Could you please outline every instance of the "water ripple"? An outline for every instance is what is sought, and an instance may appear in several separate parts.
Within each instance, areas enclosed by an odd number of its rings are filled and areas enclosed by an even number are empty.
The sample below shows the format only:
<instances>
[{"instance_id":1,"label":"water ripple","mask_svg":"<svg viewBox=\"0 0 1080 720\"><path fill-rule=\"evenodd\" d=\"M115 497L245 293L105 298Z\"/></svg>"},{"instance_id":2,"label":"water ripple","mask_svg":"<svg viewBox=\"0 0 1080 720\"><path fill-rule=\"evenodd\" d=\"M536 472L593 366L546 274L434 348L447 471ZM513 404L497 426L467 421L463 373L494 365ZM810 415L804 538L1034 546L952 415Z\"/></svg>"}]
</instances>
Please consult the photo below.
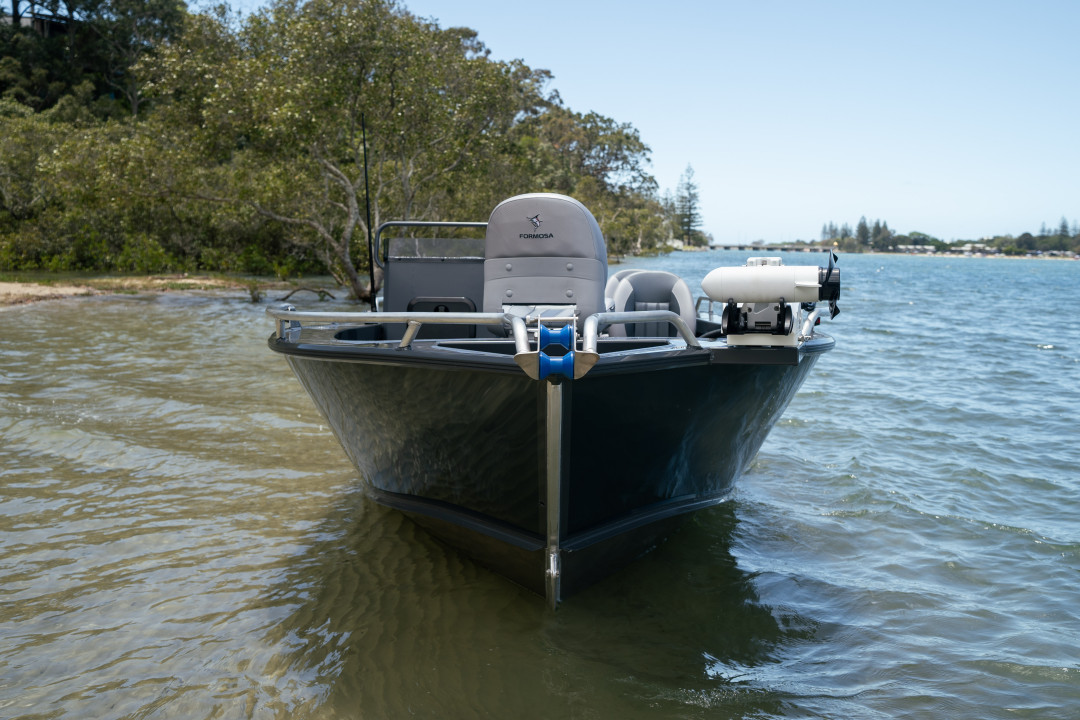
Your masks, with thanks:
<instances>
[{"instance_id":1,"label":"water ripple","mask_svg":"<svg viewBox=\"0 0 1080 720\"><path fill-rule=\"evenodd\" d=\"M1006 312L1074 295L1080 263L845 256L843 312L831 325L838 349L820 361L728 504L699 514L656 551L550 614L541 601L442 546L397 514L365 501L336 441L279 359L267 351L264 309L235 296L138 296L53 302L8 309L0 367L0 715L13 718L244 717L579 717L1068 718L1080 704L1075 588L1080 572L1076 427L1080 426L1080 330L1047 314ZM629 265L667 265L695 283L712 267L743 258L712 251L630 261Z\"/></svg>"}]
</instances>

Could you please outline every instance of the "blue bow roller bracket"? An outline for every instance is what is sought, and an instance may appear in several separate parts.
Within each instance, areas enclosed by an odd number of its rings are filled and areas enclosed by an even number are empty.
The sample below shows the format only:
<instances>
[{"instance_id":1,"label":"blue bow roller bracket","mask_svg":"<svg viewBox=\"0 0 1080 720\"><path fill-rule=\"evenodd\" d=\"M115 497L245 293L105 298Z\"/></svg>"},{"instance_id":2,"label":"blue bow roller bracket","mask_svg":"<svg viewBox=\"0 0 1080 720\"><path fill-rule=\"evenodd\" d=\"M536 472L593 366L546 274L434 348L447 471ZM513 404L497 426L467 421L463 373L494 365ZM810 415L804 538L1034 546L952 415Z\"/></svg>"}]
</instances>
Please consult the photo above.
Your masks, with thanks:
<instances>
[{"instance_id":1,"label":"blue bow roller bracket","mask_svg":"<svg viewBox=\"0 0 1080 720\"><path fill-rule=\"evenodd\" d=\"M573 346L575 341L573 324L567 324L554 331L542 324L539 327L539 379L543 380L552 375L570 378L574 378L574 357ZM542 350L551 344L569 351L560 357L552 357Z\"/></svg>"},{"instance_id":2,"label":"blue bow roller bracket","mask_svg":"<svg viewBox=\"0 0 1080 720\"><path fill-rule=\"evenodd\" d=\"M574 342L574 328L572 324L563 325L559 330L552 331L546 326L541 324L539 328L539 349L543 349L548 346L553 344L568 350L572 349Z\"/></svg>"}]
</instances>

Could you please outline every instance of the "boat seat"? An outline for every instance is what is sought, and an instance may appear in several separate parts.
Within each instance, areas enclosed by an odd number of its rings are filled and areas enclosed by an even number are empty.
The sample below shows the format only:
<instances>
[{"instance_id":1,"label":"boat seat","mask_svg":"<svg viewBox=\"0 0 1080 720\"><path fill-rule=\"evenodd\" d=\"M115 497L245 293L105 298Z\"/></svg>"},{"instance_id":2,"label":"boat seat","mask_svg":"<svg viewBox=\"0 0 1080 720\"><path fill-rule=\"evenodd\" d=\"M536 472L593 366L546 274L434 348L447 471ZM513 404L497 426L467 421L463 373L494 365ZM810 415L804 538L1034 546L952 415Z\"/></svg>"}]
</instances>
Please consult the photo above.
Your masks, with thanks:
<instances>
[{"instance_id":1,"label":"boat seat","mask_svg":"<svg viewBox=\"0 0 1080 720\"><path fill-rule=\"evenodd\" d=\"M613 298L618 285L623 278L633 273L640 272L640 269L635 268L621 270L609 275L605 288L605 302L607 310L611 311L614 307L614 303Z\"/></svg>"},{"instance_id":2,"label":"boat seat","mask_svg":"<svg viewBox=\"0 0 1080 720\"><path fill-rule=\"evenodd\" d=\"M486 231L485 246L483 312L509 312L535 306L576 306L579 324L588 316L605 310L604 290L607 277L606 243L594 217L584 205L570 197L549 193L532 193L505 199L492 211Z\"/></svg>"},{"instance_id":3,"label":"boat seat","mask_svg":"<svg viewBox=\"0 0 1080 720\"><path fill-rule=\"evenodd\" d=\"M629 273L620 280L613 294L614 312L628 312L654 310L669 310L679 315L687 324L692 332L696 329L696 316L691 292L686 282L678 276L668 272L643 270ZM668 322L644 322L642 323L614 324L608 330L609 335L615 337L670 337L678 335L677 329Z\"/></svg>"}]
</instances>

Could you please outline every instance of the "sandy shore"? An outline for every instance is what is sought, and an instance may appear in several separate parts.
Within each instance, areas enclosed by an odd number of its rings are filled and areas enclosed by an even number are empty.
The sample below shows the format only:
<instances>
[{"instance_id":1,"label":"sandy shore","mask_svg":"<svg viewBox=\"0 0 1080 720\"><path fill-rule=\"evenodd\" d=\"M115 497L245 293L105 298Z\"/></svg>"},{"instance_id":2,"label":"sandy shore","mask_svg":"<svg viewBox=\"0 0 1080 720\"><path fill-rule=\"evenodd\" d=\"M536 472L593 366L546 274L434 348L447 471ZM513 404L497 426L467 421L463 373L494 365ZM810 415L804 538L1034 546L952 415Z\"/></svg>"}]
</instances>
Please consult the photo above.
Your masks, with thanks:
<instances>
[{"instance_id":1,"label":"sandy shore","mask_svg":"<svg viewBox=\"0 0 1080 720\"><path fill-rule=\"evenodd\" d=\"M11 305L41 300L95 294L99 291L87 286L65 285L47 285L31 283L0 282L0 305Z\"/></svg>"},{"instance_id":2,"label":"sandy shore","mask_svg":"<svg viewBox=\"0 0 1080 720\"><path fill-rule=\"evenodd\" d=\"M106 276L71 279L65 282L0 281L0 306L18 305L36 301L98 295L197 291L237 291L250 293L253 301L275 300L291 293L306 291L310 297L344 298L347 291L327 284L327 278L308 278L303 280L283 281L270 278L240 278L223 276L176 274L143 276Z\"/></svg>"},{"instance_id":3,"label":"sandy shore","mask_svg":"<svg viewBox=\"0 0 1080 720\"><path fill-rule=\"evenodd\" d=\"M286 283L266 282L251 283L233 279L196 275L167 275L161 276L110 277L89 278L78 283L0 282L0 305L14 305L42 300L115 293L130 293L199 290L250 290L254 288L260 291L280 287L289 287Z\"/></svg>"}]
</instances>

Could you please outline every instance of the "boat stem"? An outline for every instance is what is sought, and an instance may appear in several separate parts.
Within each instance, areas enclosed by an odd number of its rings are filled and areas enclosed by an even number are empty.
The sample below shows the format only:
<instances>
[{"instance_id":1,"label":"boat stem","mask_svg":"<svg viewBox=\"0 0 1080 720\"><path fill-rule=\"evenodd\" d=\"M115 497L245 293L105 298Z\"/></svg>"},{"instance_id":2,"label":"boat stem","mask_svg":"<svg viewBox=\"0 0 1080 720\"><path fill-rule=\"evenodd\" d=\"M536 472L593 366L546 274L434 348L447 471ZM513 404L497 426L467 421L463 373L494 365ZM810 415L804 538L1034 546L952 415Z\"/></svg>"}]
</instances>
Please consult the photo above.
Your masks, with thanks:
<instances>
[{"instance_id":1,"label":"boat stem","mask_svg":"<svg viewBox=\"0 0 1080 720\"><path fill-rule=\"evenodd\" d=\"M554 610L560 600L561 580L561 551L560 547L561 525L561 501L563 458L563 406L565 383L555 382L548 381L546 392L547 405L546 442L546 495L547 539L546 599L550 608Z\"/></svg>"}]
</instances>

